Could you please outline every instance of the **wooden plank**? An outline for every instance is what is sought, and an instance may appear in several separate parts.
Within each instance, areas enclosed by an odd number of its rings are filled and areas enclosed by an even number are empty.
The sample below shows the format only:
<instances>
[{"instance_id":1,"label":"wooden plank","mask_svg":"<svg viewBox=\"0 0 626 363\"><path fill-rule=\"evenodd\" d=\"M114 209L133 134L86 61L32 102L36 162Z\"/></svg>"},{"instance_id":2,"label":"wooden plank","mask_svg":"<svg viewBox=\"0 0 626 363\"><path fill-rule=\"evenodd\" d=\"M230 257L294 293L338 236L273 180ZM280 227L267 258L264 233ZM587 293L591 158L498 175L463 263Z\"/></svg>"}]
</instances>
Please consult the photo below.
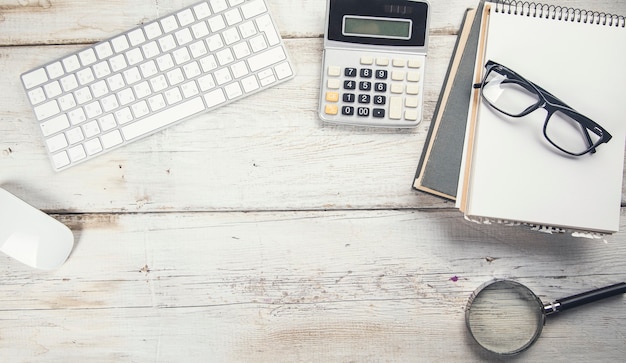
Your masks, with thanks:
<instances>
[{"instance_id":1,"label":"wooden plank","mask_svg":"<svg viewBox=\"0 0 626 363\"><path fill-rule=\"evenodd\" d=\"M437 36L432 38L430 55L425 82L425 120L418 128L410 130L388 130L339 127L321 123L317 116L321 51L321 39L296 39L286 41L297 71L296 78L284 84L181 124L84 164L56 174L52 170L24 93L16 76L38 64L71 52L76 46L0 48L0 67L8 71L0 75L0 88L5 91L0 116L0 155L3 167L0 171L0 184L42 209L69 212L132 211L312 209L445 207L451 204L411 189L412 181L455 37ZM56 190L53 196L45 191Z\"/></svg>"},{"instance_id":2,"label":"wooden plank","mask_svg":"<svg viewBox=\"0 0 626 363\"><path fill-rule=\"evenodd\" d=\"M178 0L158 1L153 0L92 2L84 3L69 0L51 1L26 0L0 6L0 45L65 44L75 44L92 43L109 37L197 2L193 0L182 1ZM268 4L283 36L287 38L320 38L324 31L325 1L316 0L291 1L287 0L268 0ZM435 33L451 34L456 32L462 18L462 13L451 14L448 10L452 7L463 9L475 5L475 0L452 0L444 6L434 3L431 25ZM39 24L35 28L30 24Z\"/></svg>"},{"instance_id":3,"label":"wooden plank","mask_svg":"<svg viewBox=\"0 0 626 363\"><path fill-rule=\"evenodd\" d=\"M113 361L176 361L183 355L193 361L211 360L226 361L371 361L383 356L389 361L436 360L478 361L483 357L466 335L464 324L464 307L471 292L480 284L494 277L513 278L531 287L545 301L626 279L624 231L604 241L592 241L561 235L552 236L515 227L477 225L463 220L457 212L354 211L338 212L195 213L188 214L156 213L142 214L55 216L73 228L78 243L68 262L55 272L38 272L2 256L3 273L0 277L0 319L2 326L1 350L6 361ZM574 356L582 360L616 361L626 353L623 339L626 327L619 312L626 308L626 299L617 298L576 310L549 321L538 344L522 357L530 361L551 360Z\"/></svg>"},{"instance_id":4,"label":"wooden plank","mask_svg":"<svg viewBox=\"0 0 626 363\"><path fill-rule=\"evenodd\" d=\"M197 2L196 0L126 1L117 0L85 3L67 0L52 1L23 0L0 6L0 45L65 44L80 44L96 42ZM268 0L268 4L277 22L283 36L287 38L320 38L324 32L325 0L304 0L300 1L278 0ZM456 34L462 18L462 9L476 6L478 0L450 0L448 1L431 1L431 32L436 35ZM601 12L622 14L626 13L623 3L609 0L594 1L590 6L588 1L576 0L543 0L542 3L578 8L585 8Z\"/></svg>"}]
</instances>

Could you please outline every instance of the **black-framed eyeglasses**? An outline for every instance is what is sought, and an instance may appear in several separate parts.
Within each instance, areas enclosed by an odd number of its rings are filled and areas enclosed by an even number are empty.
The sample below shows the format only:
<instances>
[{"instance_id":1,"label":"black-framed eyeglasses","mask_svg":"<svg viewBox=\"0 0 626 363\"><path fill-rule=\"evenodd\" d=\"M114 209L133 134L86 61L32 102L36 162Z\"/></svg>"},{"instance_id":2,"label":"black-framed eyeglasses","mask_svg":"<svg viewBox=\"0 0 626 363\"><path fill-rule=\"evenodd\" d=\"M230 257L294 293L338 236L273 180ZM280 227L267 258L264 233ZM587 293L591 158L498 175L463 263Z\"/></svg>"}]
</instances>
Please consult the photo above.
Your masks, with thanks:
<instances>
[{"instance_id":1,"label":"black-framed eyeglasses","mask_svg":"<svg viewBox=\"0 0 626 363\"><path fill-rule=\"evenodd\" d=\"M526 79L507 67L490 60L485 65L486 72L481 84L474 84L474 88L481 88L482 98L492 107L503 114L517 118L525 116L540 108L546 109L547 113L543 128L543 133L546 139L555 147L565 153L574 156L579 156L589 153L595 153L598 146L603 143L607 143L612 137L603 127L575 110L544 89Z\"/></svg>"}]
</instances>

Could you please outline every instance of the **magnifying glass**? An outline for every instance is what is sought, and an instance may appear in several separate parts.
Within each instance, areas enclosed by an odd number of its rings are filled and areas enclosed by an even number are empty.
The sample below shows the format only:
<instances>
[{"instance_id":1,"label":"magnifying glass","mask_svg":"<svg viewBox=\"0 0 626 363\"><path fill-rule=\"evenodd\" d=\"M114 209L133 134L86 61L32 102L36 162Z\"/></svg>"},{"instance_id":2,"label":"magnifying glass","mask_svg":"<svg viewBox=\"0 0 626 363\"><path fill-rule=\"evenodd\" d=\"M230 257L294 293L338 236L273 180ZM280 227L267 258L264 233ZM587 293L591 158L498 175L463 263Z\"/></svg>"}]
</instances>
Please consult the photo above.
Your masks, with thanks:
<instances>
[{"instance_id":1,"label":"magnifying glass","mask_svg":"<svg viewBox=\"0 0 626 363\"><path fill-rule=\"evenodd\" d=\"M575 307L626 292L626 283L623 282L557 300L552 303L545 304L527 287L517 282L509 280L497 279L483 284L473 292L467 304L465 317L466 325L474 340L482 347L491 352L502 355L511 355L519 353L527 349L537 340L545 324L546 316Z\"/></svg>"}]
</instances>

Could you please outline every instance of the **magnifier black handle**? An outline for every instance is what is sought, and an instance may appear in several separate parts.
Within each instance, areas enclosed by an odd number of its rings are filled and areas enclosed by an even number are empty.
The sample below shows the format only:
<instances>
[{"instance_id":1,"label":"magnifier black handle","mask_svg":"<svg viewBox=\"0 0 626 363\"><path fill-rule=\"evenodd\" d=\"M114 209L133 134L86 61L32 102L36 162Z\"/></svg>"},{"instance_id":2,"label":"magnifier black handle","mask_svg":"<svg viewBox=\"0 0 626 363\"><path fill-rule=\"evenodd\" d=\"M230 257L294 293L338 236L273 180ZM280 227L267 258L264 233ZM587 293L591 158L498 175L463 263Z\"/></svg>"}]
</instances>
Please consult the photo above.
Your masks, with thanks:
<instances>
[{"instance_id":1,"label":"magnifier black handle","mask_svg":"<svg viewBox=\"0 0 626 363\"><path fill-rule=\"evenodd\" d=\"M544 310L545 314L548 315L596 301L609 297L624 293L626 293L626 282L621 282L616 284L600 288L568 297L556 300L554 303L545 305Z\"/></svg>"}]
</instances>

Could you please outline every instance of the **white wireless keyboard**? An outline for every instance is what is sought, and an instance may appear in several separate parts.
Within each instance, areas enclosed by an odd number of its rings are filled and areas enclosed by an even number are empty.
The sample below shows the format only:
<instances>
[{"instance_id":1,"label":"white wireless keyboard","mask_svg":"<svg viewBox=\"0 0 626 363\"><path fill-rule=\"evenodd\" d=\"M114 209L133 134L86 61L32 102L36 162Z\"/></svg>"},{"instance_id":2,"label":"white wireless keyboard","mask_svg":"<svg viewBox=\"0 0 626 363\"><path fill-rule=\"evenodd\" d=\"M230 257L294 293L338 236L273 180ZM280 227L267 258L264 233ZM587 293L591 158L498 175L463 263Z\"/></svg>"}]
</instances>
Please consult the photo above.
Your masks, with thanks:
<instances>
[{"instance_id":1,"label":"white wireless keyboard","mask_svg":"<svg viewBox=\"0 0 626 363\"><path fill-rule=\"evenodd\" d=\"M217 108L292 78L294 71L279 33L264 0L211 0L201 2L24 73L21 79L44 137L47 150L55 170L62 170L149 135L197 114Z\"/></svg>"}]
</instances>

